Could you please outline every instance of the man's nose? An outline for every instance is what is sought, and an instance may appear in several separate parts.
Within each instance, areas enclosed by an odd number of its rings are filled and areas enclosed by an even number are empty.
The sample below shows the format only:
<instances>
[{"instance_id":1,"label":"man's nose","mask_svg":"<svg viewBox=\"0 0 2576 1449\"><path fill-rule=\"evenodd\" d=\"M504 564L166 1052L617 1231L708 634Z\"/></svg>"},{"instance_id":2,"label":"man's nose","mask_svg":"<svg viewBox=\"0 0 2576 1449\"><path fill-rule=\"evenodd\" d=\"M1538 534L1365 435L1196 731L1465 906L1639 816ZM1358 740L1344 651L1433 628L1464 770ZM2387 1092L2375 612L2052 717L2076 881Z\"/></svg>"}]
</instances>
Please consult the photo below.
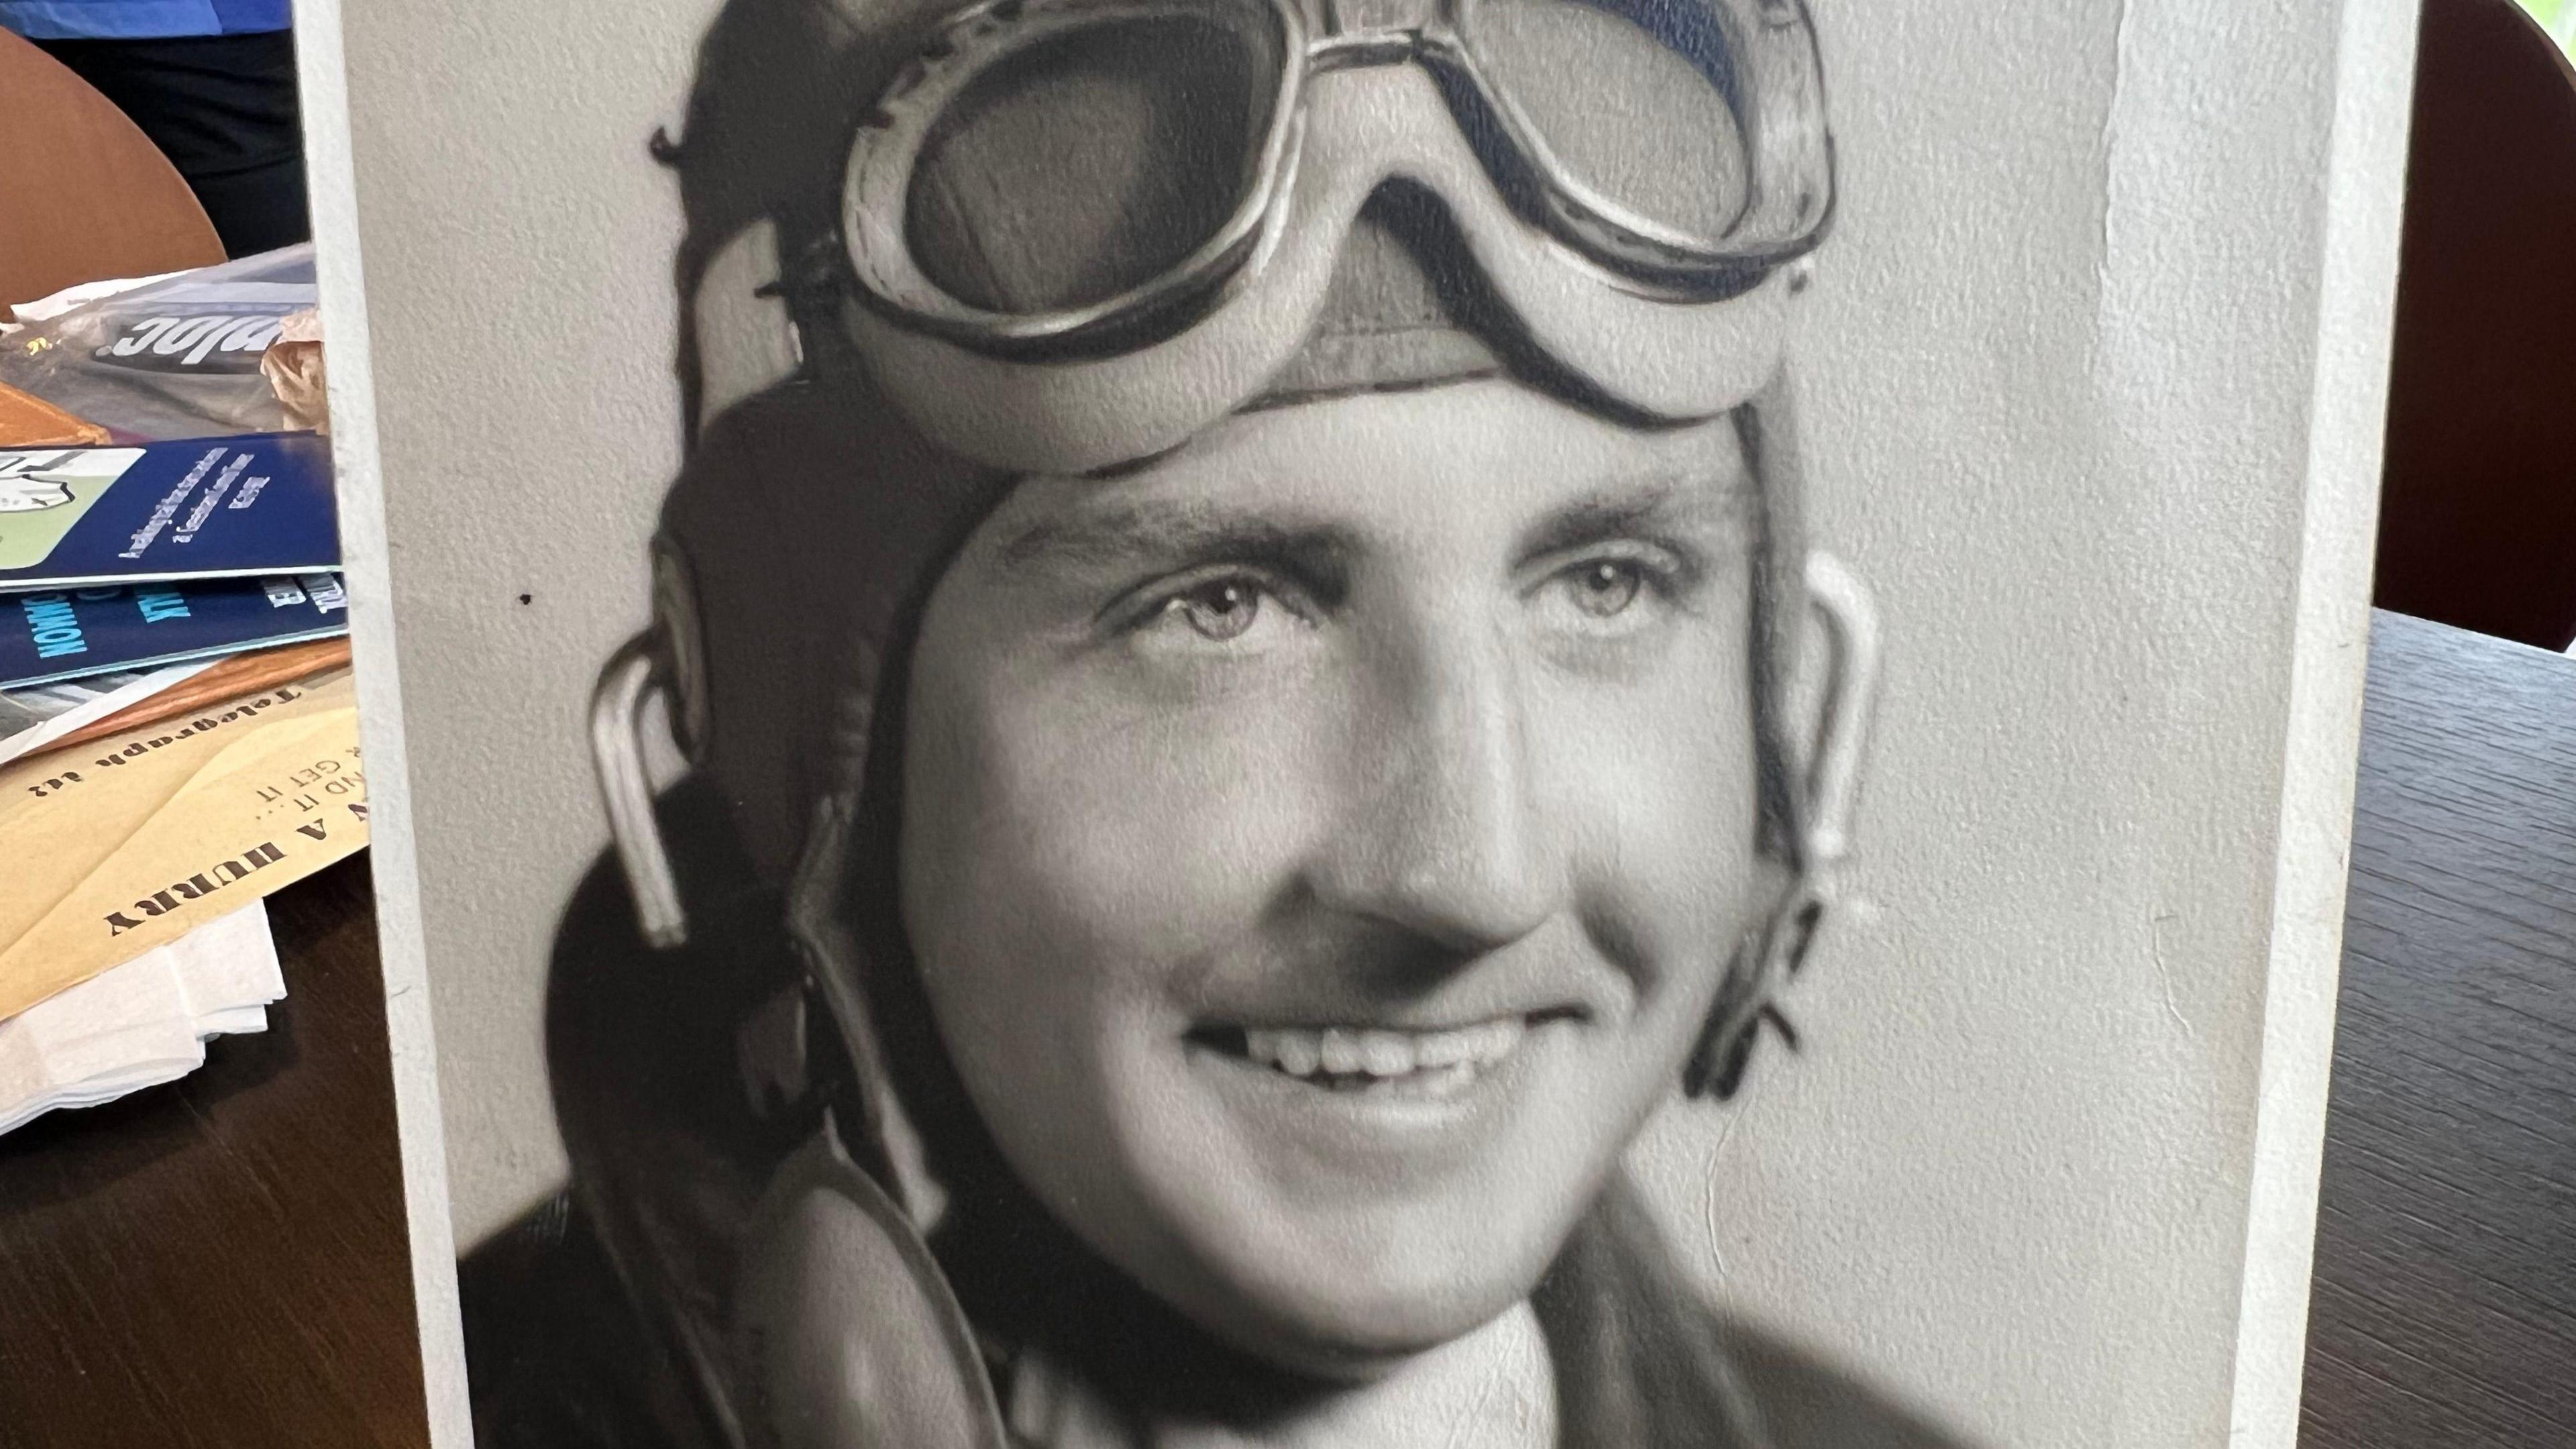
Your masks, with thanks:
<instances>
[{"instance_id":1,"label":"man's nose","mask_svg":"<svg viewBox=\"0 0 2576 1449\"><path fill-rule=\"evenodd\" d=\"M1381 650L1368 693L1373 705L1354 720L1351 786L1313 873L1316 893L1328 905L1405 928L1464 955L1493 950L1534 931L1559 908L1563 879L1534 788L1527 713L1518 663L1495 630L1429 627Z\"/></svg>"}]
</instances>

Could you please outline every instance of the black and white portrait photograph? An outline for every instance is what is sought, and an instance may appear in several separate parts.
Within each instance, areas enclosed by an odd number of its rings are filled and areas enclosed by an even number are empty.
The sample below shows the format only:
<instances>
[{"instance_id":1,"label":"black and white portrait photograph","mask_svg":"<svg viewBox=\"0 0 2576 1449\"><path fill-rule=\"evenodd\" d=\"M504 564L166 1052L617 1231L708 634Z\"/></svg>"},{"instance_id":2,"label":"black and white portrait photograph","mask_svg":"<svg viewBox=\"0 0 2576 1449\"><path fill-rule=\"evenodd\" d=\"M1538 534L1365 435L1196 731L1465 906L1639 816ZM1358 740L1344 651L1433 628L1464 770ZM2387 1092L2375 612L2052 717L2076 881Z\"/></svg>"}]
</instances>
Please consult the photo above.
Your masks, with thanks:
<instances>
[{"instance_id":1,"label":"black and white portrait photograph","mask_svg":"<svg viewBox=\"0 0 2576 1449\"><path fill-rule=\"evenodd\" d=\"M331 343L362 652L389 977L433 1422L488 1449L1463 1449L2290 1444L2338 921L2300 903L2341 897L2371 480L2313 436L2338 336L2385 331L2385 278L2329 264L2386 166L2336 129L2404 102L2369 60L2403 26L2356 2L1878 6L1823 0L589 0L418 16L342 6L348 137L317 162L324 297L364 322Z\"/></svg>"}]
</instances>

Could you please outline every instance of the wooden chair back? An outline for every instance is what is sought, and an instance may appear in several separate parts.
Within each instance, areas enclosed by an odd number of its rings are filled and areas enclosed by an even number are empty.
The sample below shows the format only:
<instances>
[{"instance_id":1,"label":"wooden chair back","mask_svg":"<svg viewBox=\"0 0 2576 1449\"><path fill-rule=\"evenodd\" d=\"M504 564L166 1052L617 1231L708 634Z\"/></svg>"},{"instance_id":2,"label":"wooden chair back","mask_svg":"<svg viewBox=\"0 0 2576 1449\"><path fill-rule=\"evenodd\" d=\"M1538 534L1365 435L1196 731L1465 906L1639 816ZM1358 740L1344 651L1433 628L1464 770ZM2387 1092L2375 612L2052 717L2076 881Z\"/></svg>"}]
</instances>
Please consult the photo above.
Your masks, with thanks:
<instances>
[{"instance_id":1,"label":"wooden chair back","mask_svg":"<svg viewBox=\"0 0 2576 1449\"><path fill-rule=\"evenodd\" d=\"M218 235L185 181L152 142L111 102L44 52L15 35L0 30L0 305L28 301L78 283L206 266L226 259Z\"/></svg>"},{"instance_id":2,"label":"wooden chair back","mask_svg":"<svg viewBox=\"0 0 2576 1449\"><path fill-rule=\"evenodd\" d=\"M2536 22L2510 0L2427 0L2423 9L2399 278L2375 602L2382 607L2556 651L2576 640L2576 70Z\"/></svg>"}]
</instances>

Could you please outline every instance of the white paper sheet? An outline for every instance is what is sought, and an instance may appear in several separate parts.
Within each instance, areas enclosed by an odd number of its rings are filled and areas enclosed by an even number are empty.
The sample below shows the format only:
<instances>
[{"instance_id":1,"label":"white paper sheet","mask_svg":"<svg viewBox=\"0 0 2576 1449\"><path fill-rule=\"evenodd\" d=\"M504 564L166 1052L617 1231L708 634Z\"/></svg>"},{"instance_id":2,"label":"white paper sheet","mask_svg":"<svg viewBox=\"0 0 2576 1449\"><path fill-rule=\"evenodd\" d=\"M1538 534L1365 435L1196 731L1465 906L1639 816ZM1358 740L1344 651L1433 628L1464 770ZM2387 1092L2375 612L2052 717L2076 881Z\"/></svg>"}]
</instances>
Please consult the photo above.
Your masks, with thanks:
<instances>
[{"instance_id":1,"label":"white paper sheet","mask_svg":"<svg viewBox=\"0 0 2576 1449\"><path fill-rule=\"evenodd\" d=\"M207 1038L265 1030L267 1005L284 997L285 988L264 905L252 904L0 1022L0 1133L5 1133L50 1110L99 1104L184 1075L205 1063Z\"/></svg>"}]
</instances>

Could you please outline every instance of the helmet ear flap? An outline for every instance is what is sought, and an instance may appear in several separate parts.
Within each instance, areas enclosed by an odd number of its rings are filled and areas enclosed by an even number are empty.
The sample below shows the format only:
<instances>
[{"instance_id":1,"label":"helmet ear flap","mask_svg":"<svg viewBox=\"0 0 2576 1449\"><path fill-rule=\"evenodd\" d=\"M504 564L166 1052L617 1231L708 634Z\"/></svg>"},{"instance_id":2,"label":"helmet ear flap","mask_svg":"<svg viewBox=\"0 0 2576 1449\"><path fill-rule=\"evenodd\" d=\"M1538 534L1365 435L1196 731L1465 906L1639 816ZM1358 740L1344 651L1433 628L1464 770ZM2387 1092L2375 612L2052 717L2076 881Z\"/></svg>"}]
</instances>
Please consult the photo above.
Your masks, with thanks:
<instances>
[{"instance_id":1,"label":"helmet ear flap","mask_svg":"<svg viewBox=\"0 0 2576 1449\"><path fill-rule=\"evenodd\" d=\"M660 680L667 690L669 726L675 742L692 765L704 764L711 725L704 638L694 578L685 554L667 535L657 536L650 547L652 635Z\"/></svg>"}]
</instances>

